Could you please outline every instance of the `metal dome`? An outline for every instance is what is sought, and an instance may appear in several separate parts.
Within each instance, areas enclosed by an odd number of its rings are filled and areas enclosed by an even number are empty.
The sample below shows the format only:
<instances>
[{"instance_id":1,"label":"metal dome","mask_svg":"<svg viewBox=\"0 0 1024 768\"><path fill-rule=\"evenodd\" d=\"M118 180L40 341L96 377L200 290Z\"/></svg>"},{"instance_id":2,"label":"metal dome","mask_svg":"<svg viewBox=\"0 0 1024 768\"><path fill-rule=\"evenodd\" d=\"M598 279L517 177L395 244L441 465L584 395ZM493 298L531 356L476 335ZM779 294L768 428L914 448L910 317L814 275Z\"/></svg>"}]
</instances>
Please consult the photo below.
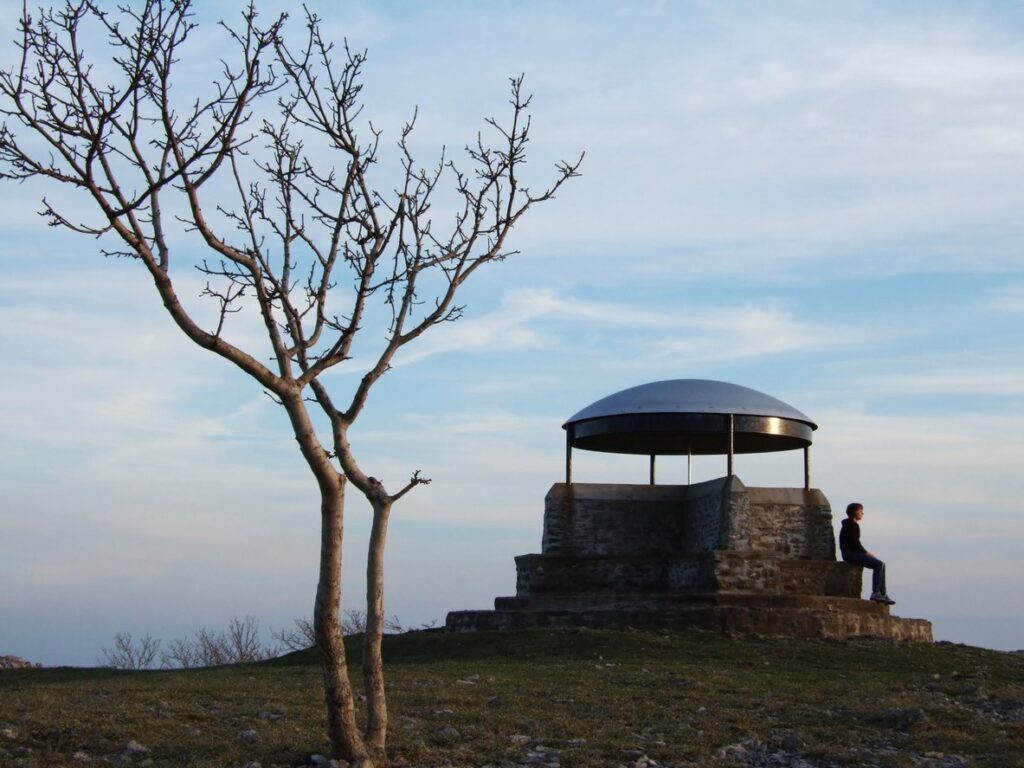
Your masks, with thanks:
<instances>
[{"instance_id":1,"label":"metal dome","mask_svg":"<svg viewBox=\"0 0 1024 768\"><path fill-rule=\"evenodd\" d=\"M769 452L808 448L817 425L803 413L782 401L753 389L725 382L699 379L679 379L649 383L627 389L598 400L572 416L564 425L569 447L606 452L655 455L702 455Z\"/></svg>"}]
</instances>

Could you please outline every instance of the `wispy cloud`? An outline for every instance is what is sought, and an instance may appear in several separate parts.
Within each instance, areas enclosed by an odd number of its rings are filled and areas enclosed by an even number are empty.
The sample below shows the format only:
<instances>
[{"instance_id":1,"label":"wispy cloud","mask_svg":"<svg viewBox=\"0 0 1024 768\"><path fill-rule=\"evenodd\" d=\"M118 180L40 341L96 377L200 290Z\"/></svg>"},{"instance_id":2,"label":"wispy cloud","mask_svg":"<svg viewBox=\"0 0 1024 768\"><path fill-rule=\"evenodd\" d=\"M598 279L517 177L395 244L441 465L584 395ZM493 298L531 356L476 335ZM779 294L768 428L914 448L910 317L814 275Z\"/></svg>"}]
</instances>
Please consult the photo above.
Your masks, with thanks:
<instances>
[{"instance_id":1,"label":"wispy cloud","mask_svg":"<svg viewBox=\"0 0 1024 768\"><path fill-rule=\"evenodd\" d=\"M575 231L576 210L602 211L588 218L582 237L593 242L631 242L638 252L672 245L701 247L717 256L694 266L707 273L750 274L751 258L730 258L730 250L757 257L757 273L785 272L824 262L832 272L887 274L925 269L968 271L1012 264L1020 247L1004 250L963 234L1015 219L1021 198L1015 184L1024 152L1024 108L1004 98L1024 82L1024 58L1016 47L998 43L1001 31L945 13L882 20L869 8L796 22L786 13L766 14L755 22L724 5L712 13L728 44L690 47L655 30L645 59L628 68L612 54L589 64L606 77L600 89L584 89L566 104L563 132L587 138L591 153L580 188L548 222L544 234L553 234L567 220ZM909 238L934 237L934 245L894 255ZM645 69L645 88L634 88L637 67ZM856 258L840 249L856 247Z\"/></svg>"},{"instance_id":2,"label":"wispy cloud","mask_svg":"<svg viewBox=\"0 0 1024 768\"><path fill-rule=\"evenodd\" d=\"M1024 314L1024 284L1015 284L1000 288L994 292L991 298L990 305L996 311L1013 314Z\"/></svg>"},{"instance_id":3,"label":"wispy cloud","mask_svg":"<svg viewBox=\"0 0 1024 768\"><path fill-rule=\"evenodd\" d=\"M506 293L498 309L483 316L466 318L453 327L430 337L401 359L403 363L413 363L445 352L502 351L517 349L558 349L566 346L566 337L577 333L574 328L586 328L589 333L629 329L647 331L637 347L652 350L654 354L675 356L682 365L696 361L711 362L769 356L828 346L834 348L863 341L864 331L797 320L792 312L780 307L744 305L732 306L719 302L704 306L691 304L684 310L624 302L588 301L560 295L549 289L524 289Z\"/></svg>"},{"instance_id":4,"label":"wispy cloud","mask_svg":"<svg viewBox=\"0 0 1024 768\"><path fill-rule=\"evenodd\" d=\"M658 342L659 347L679 360L681 364L701 363L706 364L727 360L776 357L785 354L828 347L834 349L859 342L863 334L854 330L797 320L790 312L780 309L741 306L737 307L716 307L686 314L679 322L680 337Z\"/></svg>"},{"instance_id":5,"label":"wispy cloud","mask_svg":"<svg viewBox=\"0 0 1024 768\"><path fill-rule=\"evenodd\" d=\"M939 395L965 397L1012 397L1024 400L1024 368L1012 365L1009 370L999 362L980 363L976 369L966 371L958 369L938 371L926 370L910 374L900 374L885 376L875 380L870 385L879 396Z\"/></svg>"}]
</instances>

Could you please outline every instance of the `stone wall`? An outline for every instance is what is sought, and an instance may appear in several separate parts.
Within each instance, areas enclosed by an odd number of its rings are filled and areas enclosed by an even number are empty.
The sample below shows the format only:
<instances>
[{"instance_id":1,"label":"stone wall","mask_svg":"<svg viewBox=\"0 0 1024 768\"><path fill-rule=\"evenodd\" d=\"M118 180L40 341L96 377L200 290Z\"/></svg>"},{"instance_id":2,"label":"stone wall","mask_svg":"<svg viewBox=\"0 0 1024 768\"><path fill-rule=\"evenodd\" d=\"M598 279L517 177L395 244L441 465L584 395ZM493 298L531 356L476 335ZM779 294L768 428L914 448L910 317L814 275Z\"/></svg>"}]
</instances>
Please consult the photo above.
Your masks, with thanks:
<instances>
[{"instance_id":1,"label":"stone wall","mask_svg":"<svg viewBox=\"0 0 1024 768\"><path fill-rule=\"evenodd\" d=\"M830 505L819 489L806 490L791 488L747 488L734 478L730 501L729 517L731 524L726 549L736 551L771 552L795 558L835 560L835 548Z\"/></svg>"},{"instance_id":2,"label":"stone wall","mask_svg":"<svg viewBox=\"0 0 1024 768\"><path fill-rule=\"evenodd\" d=\"M641 594L648 593L711 592L715 587L715 560L708 554L668 559L660 558L635 558L620 556L553 555L543 554L522 555L515 558L517 573L516 595L521 596L548 594L627 593Z\"/></svg>"},{"instance_id":3,"label":"stone wall","mask_svg":"<svg viewBox=\"0 0 1024 768\"><path fill-rule=\"evenodd\" d=\"M728 529L727 509L722 500L729 482L724 478L692 486L596 484L554 484L546 496L542 550L543 554L580 554L610 556L661 557L715 550L722 545L724 533Z\"/></svg>"},{"instance_id":4,"label":"stone wall","mask_svg":"<svg viewBox=\"0 0 1024 768\"><path fill-rule=\"evenodd\" d=\"M862 569L838 562L787 558L776 554L720 551L714 553L714 591L719 592L750 592L754 593L837 596L858 598L862 590Z\"/></svg>"},{"instance_id":5,"label":"stone wall","mask_svg":"<svg viewBox=\"0 0 1024 768\"><path fill-rule=\"evenodd\" d=\"M549 554L675 558L718 550L768 552L799 558L835 560L835 549L830 506L821 491L786 488L748 488L737 478L722 478L690 486L664 485L554 484L546 496L542 553Z\"/></svg>"},{"instance_id":6,"label":"stone wall","mask_svg":"<svg viewBox=\"0 0 1024 768\"><path fill-rule=\"evenodd\" d=\"M517 597L546 594L627 593L709 593L714 591L854 595L859 594L860 580L835 565L831 510L821 491L786 488L748 488L735 476L688 486L659 485L555 484L546 495L542 553L517 557ZM802 568L787 564L795 560L824 562Z\"/></svg>"}]
</instances>

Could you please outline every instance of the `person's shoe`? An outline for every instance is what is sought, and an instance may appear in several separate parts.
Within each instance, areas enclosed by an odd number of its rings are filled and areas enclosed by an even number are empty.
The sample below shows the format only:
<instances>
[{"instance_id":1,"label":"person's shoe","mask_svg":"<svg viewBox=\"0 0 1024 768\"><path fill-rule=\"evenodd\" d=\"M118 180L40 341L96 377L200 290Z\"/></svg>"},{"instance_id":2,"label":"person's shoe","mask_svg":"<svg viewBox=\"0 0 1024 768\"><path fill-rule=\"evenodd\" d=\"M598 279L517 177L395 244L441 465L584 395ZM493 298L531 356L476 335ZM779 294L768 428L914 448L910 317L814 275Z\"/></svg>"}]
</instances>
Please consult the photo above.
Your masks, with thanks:
<instances>
[{"instance_id":1,"label":"person's shoe","mask_svg":"<svg viewBox=\"0 0 1024 768\"><path fill-rule=\"evenodd\" d=\"M885 593L876 592L871 594L870 600L876 602L886 605L894 605L895 601L888 597Z\"/></svg>"}]
</instances>

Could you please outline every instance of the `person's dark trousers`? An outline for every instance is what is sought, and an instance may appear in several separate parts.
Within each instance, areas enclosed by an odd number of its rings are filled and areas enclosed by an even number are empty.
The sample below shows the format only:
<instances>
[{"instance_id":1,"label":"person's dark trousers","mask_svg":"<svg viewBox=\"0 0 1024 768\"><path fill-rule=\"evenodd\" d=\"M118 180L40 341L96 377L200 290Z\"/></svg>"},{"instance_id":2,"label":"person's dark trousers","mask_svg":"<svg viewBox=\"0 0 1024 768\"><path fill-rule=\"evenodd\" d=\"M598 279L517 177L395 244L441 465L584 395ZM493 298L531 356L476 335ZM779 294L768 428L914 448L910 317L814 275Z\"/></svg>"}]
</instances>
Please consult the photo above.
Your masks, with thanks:
<instances>
[{"instance_id":1,"label":"person's dark trousers","mask_svg":"<svg viewBox=\"0 0 1024 768\"><path fill-rule=\"evenodd\" d=\"M843 560L848 563L873 570L872 581L872 594L887 595L885 579L885 563L878 559L869 555L860 553L843 553Z\"/></svg>"}]
</instances>

